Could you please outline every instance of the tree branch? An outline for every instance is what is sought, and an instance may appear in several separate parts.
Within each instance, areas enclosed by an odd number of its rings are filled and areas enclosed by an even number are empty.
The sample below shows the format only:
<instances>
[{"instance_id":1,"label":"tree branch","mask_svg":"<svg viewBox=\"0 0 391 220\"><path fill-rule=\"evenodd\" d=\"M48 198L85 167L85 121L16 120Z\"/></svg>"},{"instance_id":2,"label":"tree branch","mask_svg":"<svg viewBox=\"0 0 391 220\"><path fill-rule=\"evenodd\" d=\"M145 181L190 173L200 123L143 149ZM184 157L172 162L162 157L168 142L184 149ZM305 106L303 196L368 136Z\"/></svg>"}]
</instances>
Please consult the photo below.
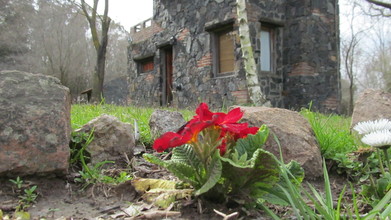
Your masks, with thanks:
<instances>
[{"instance_id":1,"label":"tree branch","mask_svg":"<svg viewBox=\"0 0 391 220\"><path fill-rule=\"evenodd\" d=\"M369 3L371 3L376 5L379 6L386 8L391 10L391 3L382 2L377 0L365 0Z\"/></svg>"}]
</instances>

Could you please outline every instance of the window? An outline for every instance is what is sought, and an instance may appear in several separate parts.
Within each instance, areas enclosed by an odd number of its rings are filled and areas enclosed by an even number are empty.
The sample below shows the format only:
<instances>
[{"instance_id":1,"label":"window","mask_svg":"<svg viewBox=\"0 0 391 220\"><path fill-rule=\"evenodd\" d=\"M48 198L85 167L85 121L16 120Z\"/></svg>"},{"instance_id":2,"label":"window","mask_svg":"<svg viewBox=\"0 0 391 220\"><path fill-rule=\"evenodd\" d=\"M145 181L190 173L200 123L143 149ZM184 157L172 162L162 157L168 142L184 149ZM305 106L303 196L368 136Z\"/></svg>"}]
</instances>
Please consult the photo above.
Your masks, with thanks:
<instances>
[{"instance_id":1,"label":"window","mask_svg":"<svg viewBox=\"0 0 391 220\"><path fill-rule=\"evenodd\" d=\"M219 64L219 73L233 72L234 70L234 42L235 44L233 31L227 31L219 33L218 38L219 46L218 44Z\"/></svg>"},{"instance_id":2,"label":"window","mask_svg":"<svg viewBox=\"0 0 391 220\"><path fill-rule=\"evenodd\" d=\"M154 69L154 61L153 57L148 57L150 58L147 58L137 61L138 67L138 73L143 73L151 71Z\"/></svg>"},{"instance_id":3,"label":"window","mask_svg":"<svg viewBox=\"0 0 391 220\"><path fill-rule=\"evenodd\" d=\"M272 29L267 27L263 27L261 30L260 37L260 70L266 72L272 72L273 70L273 45L274 41L273 38L273 33Z\"/></svg>"},{"instance_id":4,"label":"window","mask_svg":"<svg viewBox=\"0 0 391 220\"><path fill-rule=\"evenodd\" d=\"M222 76L230 75L234 72L235 68L235 53L234 55L235 47L235 41L236 35L231 26L230 28L225 28L221 30L213 32L212 37L213 62L213 71L215 77Z\"/></svg>"}]
</instances>

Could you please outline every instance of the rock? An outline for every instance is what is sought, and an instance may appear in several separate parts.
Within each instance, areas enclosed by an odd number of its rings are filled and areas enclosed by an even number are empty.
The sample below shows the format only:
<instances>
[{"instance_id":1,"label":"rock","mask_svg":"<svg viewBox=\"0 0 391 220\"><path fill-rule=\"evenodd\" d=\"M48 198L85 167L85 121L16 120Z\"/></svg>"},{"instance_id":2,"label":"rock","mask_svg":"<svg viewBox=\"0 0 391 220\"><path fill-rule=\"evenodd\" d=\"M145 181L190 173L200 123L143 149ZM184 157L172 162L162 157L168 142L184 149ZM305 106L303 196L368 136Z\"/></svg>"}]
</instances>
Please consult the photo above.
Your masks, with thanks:
<instances>
[{"instance_id":1,"label":"rock","mask_svg":"<svg viewBox=\"0 0 391 220\"><path fill-rule=\"evenodd\" d=\"M187 122L183 119L183 115L179 112L175 112L164 110L155 110L151 115L150 119L149 120L150 131L153 138L156 138L165 133L171 131L175 132L176 131Z\"/></svg>"},{"instance_id":2,"label":"rock","mask_svg":"<svg viewBox=\"0 0 391 220\"><path fill-rule=\"evenodd\" d=\"M384 91L369 89L367 89L360 95L355 103L353 112L352 116L352 120L351 127L353 127L359 122L372 120L383 119L387 119L391 120L391 94Z\"/></svg>"},{"instance_id":3,"label":"rock","mask_svg":"<svg viewBox=\"0 0 391 220\"><path fill-rule=\"evenodd\" d=\"M258 127L265 124L270 128L270 134L265 149L271 152L279 158L280 158L279 148L273 137L273 133L276 135L280 143L284 161L286 163L292 160L294 160L300 163L305 171L306 178L314 179L323 175L322 166L322 160L320 150L310 125L307 120L298 113L297 112L284 109L263 107L239 107L244 111L244 115L241 121L249 123L249 125Z\"/></svg>"},{"instance_id":4,"label":"rock","mask_svg":"<svg viewBox=\"0 0 391 220\"><path fill-rule=\"evenodd\" d=\"M70 122L70 110L71 102L69 89L61 85L59 80L53 77L17 71L0 71L0 176L4 175L11 176L22 176L36 174L43 174L54 173L60 175L66 174L69 166L69 156L70 154L69 145L71 129Z\"/></svg>"},{"instance_id":5,"label":"rock","mask_svg":"<svg viewBox=\"0 0 391 220\"><path fill-rule=\"evenodd\" d=\"M134 129L132 125L128 123L124 123L118 120L116 117L104 114L92 120L86 124L81 128L74 132L79 132L90 133L93 129L93 139L90 144L86 148L91 157L91 163L94 164L104 161L114 161L119 159L126 154L130 160L133 156L135 144L135 138Z\"/></svg>"}]
</instances>

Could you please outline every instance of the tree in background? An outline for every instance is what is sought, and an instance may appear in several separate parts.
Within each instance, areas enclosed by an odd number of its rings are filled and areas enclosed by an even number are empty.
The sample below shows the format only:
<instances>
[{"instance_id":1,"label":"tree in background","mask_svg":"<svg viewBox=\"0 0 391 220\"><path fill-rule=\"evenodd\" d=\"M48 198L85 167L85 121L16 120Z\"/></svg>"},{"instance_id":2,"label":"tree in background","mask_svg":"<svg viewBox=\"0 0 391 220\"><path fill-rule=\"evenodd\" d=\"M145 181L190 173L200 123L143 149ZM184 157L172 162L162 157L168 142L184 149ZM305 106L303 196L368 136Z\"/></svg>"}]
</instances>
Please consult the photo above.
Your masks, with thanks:
<instances>
[{"instance_id":1,"label":"tree in background","mask_svg":"<svg viewBox=\"0 0 391 220\"><path fill-rule=\"evenodd\" d=\"M90 77L91 67L90 57L93 57L93 49L88 38L86 37L88 30L88 26L84 16L77 12L78 8L73 5L60 3L56 1L40 0L36 0L36 11L37 15L31 20L30 27L34 30L30 35L32 43L31 50L28 54L27 60L30 66L34 67L34 71L59 78L62 84L70 88L72 95L75 96L86 89Z\"/></svg>"},{"instance_id":2,"label":"tree in background","mask_svg":"<svg viewBox=\"0 0 391 220\"><path fill-rule=\"evenodd\" d=\"M365 64L365 77L363 80L366 84L363 86L370 88L377 88L382 89L388 92L391 92L391 39L386 37L390 35L390 34L379 28L375 33L373 41L374 48L368 56L368 60Z\"/></svg>"},{"instance_id":3,"label":"tree in background","mask_svg":"<svg viewBox=\"0 0 391 220\"><path fill-rule=\"evenodd\" d=\"M349 25L349 31L344 37L341 43L341 59L342 67L344 74L347 78L348 94L346 106L346 114L351 115L353 111L354 99L355 92L356 88L356 78L358 74L358 67L360 56L362 53L359 43L363 34L364 34L365 30L361 29L356 31L354 21L356 18L356 7L353 5L350 12L347 16L349 19L348 27Z\"/></svg>"},{"instance_id":4,"label":"tree in background","mask_svg":"<svg viewBox=\"0 0 391 220\"><path fill-rule=\"evenodd\" d=\"M390 49L391 37L390 19L386 16L389 9L373 3L374 2L381 2L389 4L385 1L351 0L340 0L340 18L341 26L340 30L341 42L341 71L343 79L343 104L346 108L344 113L351 114L353 107L355 95L367 88L389 90L389 82L390 75L388 66L391 62Z\"/></svg>"},{"instance_id":5,"label":"tree in background","mask_svg":"<svg viewBox=\"0 0 391 220\"><path fill-rule=\"evenodd\" d=\"M370 4L370 6L368 14L374 16L378 16L391 17L391 1L386 2L388 1L384 0L385 1L376 0L365 0L366 2Z\"/></svg>"},{"instance_id":6,"label":"tree in background","mask_svg":"<svg viewBox=\"0 0 391 220\"><path fill-rule=\"evenodd\" d=\"M0 0L0 70L11 69L17 68L23 71L29 71L28 65L24 65L24 61L23 56L29 51L29 47L31 43L29 40L29 22L31 18L35 15L34 7L31 1L21 0Z\"/></svg>"},{"instance_id":7,"label":"tree in background","mask_svg":"<svg viewBox=\"0 0 391 220\"><path fill-rule=\"evenodd\" d=\"M95 70L93 75L92 86L92 92L91 101L100 103L103 96L103 86L105 74L106 60L106 54L108 42L108 33L111 21L110 17L108 15L109 5L108 0L105 0L104 11L103 16L99 15L97 11L99 0L94 0L92 8L84 1L86 0L81 0L81 8L89 24L93 44L96 51L96 57L97 55ZM98 29L100 25L100 36L99 37ZM100 21L100 24L96 21L98 17Z\"/></svg>"}]
</instances>

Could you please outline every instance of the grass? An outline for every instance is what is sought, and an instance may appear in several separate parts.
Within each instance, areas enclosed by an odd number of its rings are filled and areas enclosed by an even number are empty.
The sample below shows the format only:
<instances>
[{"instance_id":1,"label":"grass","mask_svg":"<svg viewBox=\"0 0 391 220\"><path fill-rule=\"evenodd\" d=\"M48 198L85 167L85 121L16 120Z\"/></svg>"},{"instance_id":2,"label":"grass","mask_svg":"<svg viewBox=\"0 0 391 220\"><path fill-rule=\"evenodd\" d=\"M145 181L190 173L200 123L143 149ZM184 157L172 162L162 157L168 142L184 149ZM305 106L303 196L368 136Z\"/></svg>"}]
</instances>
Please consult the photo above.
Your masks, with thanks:
<instances>
[{"instance_id":1,"label":"grass","mask_svg":"<svg viewBox=\"0 0 391 220\"><path fill-rule=\"evenodd\" d=\"M127 123L134 124L134 120L136 120L139 128L140 136L140 141L145 144L150 145L153 141L151 138L149 124L149 119L151 115L156 108L137 107L129 106L120 106L104 104L102 105L81 105L72 105L71 114L71 125L73 130L80 128L91 120L103 114L111 115L117 117L121 121ZM186 121L194 115L194 111L183 110L179 110L183 115ZM174 111L175 109L166 108L164 109Z\"/></svg>"},{"instance_id":2,"label":"grass","mask_svg":"<svg viewBox=\"0 0 391 220\"><path fill-rule=\"evenodd\" d=\"M357 150L360 145L359 138L351 134L350 129L351 118L335 115L325 115L305 109L300 112L310 123L320 146L321 153L324 158L333 160L339 163L343 163L338 158L341 154L346 160L349 159L346 155ZM345 219L347 214L341 216L341 203L344 191L339 196L337 205L336 207L331 196L331 190L325 162L324 164L325 190L325 195L318 194L315 189L310 186L311 191L305 191L302 187L297 188L293 185L288 185L288 187L283 189L285 196L296 212L295 215L299 219L304 216L315 219L319 218L320 214L324 216L329 216L325 219ZM103 104L105 105L73 105L71 113L72 129L78 129L91 120L103 114L107 114L115 116L121 121L133 124L135 119L138 123L139 131L141 136L139 140L147 146L152 143L149 126L149 119L155 108L147 108L127 106L118 106ZM381 217L388 216L391 212L391 206L389 203L391 199L391 191L388 191L385 197L379 201L378 205L375 206L373 210L367 217L373 217L375 214ZM193 111L186 110L168 109L166 110L179 111L184 115L185 120L189 120L194 115ZM351 169L364 169L356 164L350 166L344 165L344 167ZM288 183L291 175L285 168L286 173L282 175ZM359 219L357 207L354 213L350 213L350 217L354 216ZM307 206L308 199L315 207ZM272 217L273 213L266 209L266 210ZM356 172L362 175L366 172ZM358 202L354 197L354 204ZM273 219L280 219L274 215ZM360 218L364 220L370 218ZM354 195L354 188L352 192Z\"/></svg>"},{"instance_id":3,"label":"grass","mask_svg":"<svg viewBox=\"0 0 391 220\"><path fill-rule=\"evenodd\" d=\"M351 134L350 130L351 118L337 115L333 114L329 115L325 115L317 112L313 112L307 109L303 109L300 113L309 121L319 144L322 156L328 159L332 159L338 154L344 154L358 150L358 140Z\"/></svg>"}]
</instances>

